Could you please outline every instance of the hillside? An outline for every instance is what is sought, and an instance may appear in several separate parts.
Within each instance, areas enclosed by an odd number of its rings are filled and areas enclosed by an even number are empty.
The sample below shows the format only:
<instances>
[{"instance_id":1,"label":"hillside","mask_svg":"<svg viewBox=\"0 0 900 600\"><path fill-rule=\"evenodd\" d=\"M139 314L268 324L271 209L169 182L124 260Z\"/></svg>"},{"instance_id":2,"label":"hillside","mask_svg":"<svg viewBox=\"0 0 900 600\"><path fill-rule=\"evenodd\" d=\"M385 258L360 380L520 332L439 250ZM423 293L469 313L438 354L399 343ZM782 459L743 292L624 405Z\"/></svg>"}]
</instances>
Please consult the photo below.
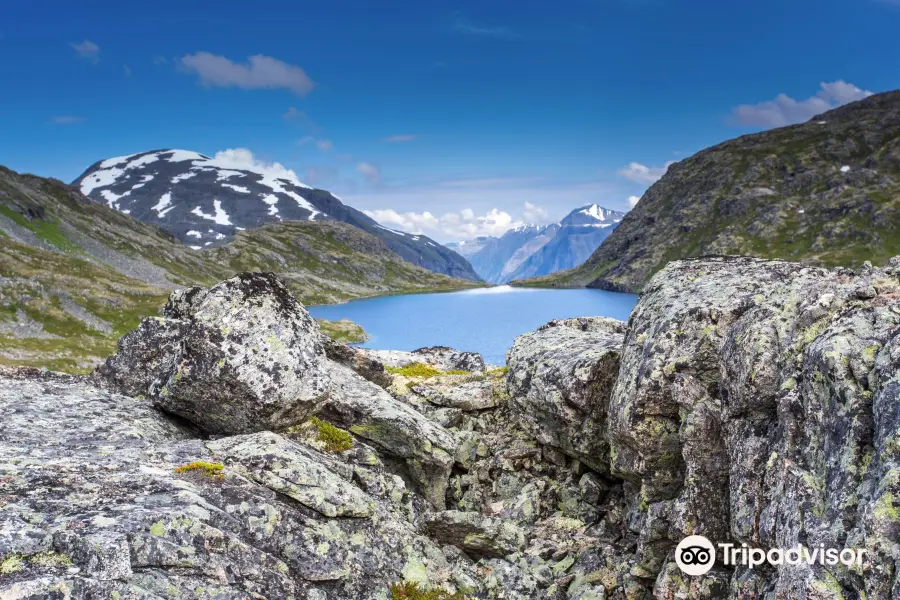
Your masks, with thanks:
<instances>
[{"instance_id":1,"label":"hillside","mask_svg":"<svg viewBox=\"0 0 900 600\"><path fill-rule=\"evenodd\" d=\"M781 258L822 266L858 266L867 260L879 265L900 252L900 91L879 94L829 112L806 123L742 137L705 150L670 167L664 177L652 186L584 266L516 284L546 287L592 287L639 292L650 277L671 260L713 254L737 254L768 258Z\"/></svg>"},{"instance_id":2,"label":"hillside","mask_svg":"<svg viewBox=\"0 0 900 600\"><path fill-rule=\"evenodd\" d=\"M110 208L92 202L76 190L56 180L17 174L0 166L0 364L46 366L53 369L78 372L87 370L115 350L115 341L146 316L155 314L173 288L209 284L241 270L271 270L280 275L303 303L326 303L379 294L446 290L467 287L471 282L436 274L401 260L379 239L349 225L337 222L278 223L240 233L228 246L207 250L192 250L166 232Z\"/></svg>"},{"instance_id":3,"label":"hillside","mask_svg":"<svg viewBox=\"0 0 900 600\"><path fill-rule=\"evenodd\" d=\"M186 244L198 249L223 246L241 231L283 221L338 221L347 223L382 239L389 248L406 261L435 272L477 281L478 277L469 264L462 256L424 236L410 234L383 227L362 212L344 204L340 199L325 190L315 189L299 181L293 172L279 165L261 165L245 151L231 150L210 157L192 151L170 149L144 152L101 160L90 167L72 184L92 200L130 215L143 222L161 227Z\"/></svg>"}]
</instances>

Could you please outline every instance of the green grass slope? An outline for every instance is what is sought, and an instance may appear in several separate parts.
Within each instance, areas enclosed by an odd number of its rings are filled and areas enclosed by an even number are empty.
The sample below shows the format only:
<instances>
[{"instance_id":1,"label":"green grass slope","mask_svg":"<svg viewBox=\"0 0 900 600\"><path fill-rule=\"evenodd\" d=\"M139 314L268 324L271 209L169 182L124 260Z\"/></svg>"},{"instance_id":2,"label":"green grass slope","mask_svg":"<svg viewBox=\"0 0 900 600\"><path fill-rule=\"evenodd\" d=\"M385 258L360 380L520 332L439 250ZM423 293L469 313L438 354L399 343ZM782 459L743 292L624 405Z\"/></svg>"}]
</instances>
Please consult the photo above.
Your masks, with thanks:
<instances>
[{"instance_id":1,"label":"green grass slope","mask_svg":"<svg viewBox=\"0 0 900 600\"><path fill-rule=\"evenodd\" d=\"M91 201L60 181L15 173L0 166L0 364L40 366L73 373L86 372L112 352L119 337L136 326L143 317L157 313L172 289L193 285L210 285L243 270L267 270L279 274L304 304L328 303L374 295L463 289L477 284L436 274L401 260L377 238L344 223L286 222L243 232L230 245L213 250L195 252L163 231Z\"/></svg>"},{"instance_id":2,"label":"green grass slope","mask_svg":"<svg viewBox=\"0 0 900 600\"><path fill-rule=\"evenodd\" d=\"M577 268L514 284L541 287L589 287L638 292L650 277L671 260L711 254L736 254L795 260L820 266L858 266L867 260L879 265L900 252L900 92L888 92L833 110L807 123L741 137L703 151L672 166L661 180L654 184L586 263Z\"/></svg>"}]
</instances>

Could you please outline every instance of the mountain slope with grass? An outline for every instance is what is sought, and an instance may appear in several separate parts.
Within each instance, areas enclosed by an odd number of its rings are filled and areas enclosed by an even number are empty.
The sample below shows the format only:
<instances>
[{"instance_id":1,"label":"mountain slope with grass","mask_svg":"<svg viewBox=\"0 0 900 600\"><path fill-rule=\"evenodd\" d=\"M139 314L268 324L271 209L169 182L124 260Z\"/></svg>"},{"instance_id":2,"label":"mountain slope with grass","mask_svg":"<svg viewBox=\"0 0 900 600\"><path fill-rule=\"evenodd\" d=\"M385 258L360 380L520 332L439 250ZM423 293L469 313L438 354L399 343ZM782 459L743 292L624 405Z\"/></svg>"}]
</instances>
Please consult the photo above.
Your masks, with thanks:
<instances>
[{"instance_id":1,"label":"mountain slope with grass","mask_svg":"<svg viewBox=\"0 0 900 600\"><path fill-rule=\"evenodd\" d=\"M115 350L115 341L147 316L155 314L173 288L210 284L244 270L272 271L280 275L299 299L306 304L335 302L380 294L451 290L470 286L474 283L437 274L402 260L379 239L355 227L339 222L277 222L240 233L227 246L199 251L191 249L165 231L84 197L79 191L56 180L18 174L0 166L0 364L41 366L71 372L84 372Z\"/></svg>"},{"instance_id":2,"label":"mountain slope with grass","mask_svg":"<svg viewBox=\"0 0 900 600\"><path fill-rule=\"evenodd\" d=\"M900 91L879 94L821 115L806 123L741 137L703 151L670 167L662 179L652 186L585 264L577 268L516 283L542 287L591 287L636 292L641 290L650 277L672 260L705 255L739 254L767 258L781 258L822 266L859 266L867 260L879 265L900 252Z\"/></svg>"}]
</instances>

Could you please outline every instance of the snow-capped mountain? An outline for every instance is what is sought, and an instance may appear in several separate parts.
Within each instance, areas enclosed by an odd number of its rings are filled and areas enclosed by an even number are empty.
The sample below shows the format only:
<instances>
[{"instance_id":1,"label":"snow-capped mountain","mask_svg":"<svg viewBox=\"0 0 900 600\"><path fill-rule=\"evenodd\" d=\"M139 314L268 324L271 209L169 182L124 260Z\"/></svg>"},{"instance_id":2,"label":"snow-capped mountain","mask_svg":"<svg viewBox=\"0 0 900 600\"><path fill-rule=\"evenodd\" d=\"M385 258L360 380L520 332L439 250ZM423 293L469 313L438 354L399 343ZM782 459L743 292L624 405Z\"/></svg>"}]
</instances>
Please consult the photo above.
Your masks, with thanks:
<instances>
[{"instance_id":1,"label":"snow-capped mountain","mask_svg":"<svg viewBox=\"0 0 900 600\"><path fill-rule=\"evenodd\" d=\"M540 226L528 225L509 230L501 237L481 237L474 240L447 244L450 248L464 255L483 279L491 283L504 283L512 280L544 275L577 266L585 261L620 222L624 214L593 204L573 211L558 223Z\"/></svg>"},{"instance_id":2,"label":"snow-capped mountain","mask_svg":"<svg viewBox=\"0 0 900 600\"><path fill-rule=\"evenodd\" d=\"M409 234L384 227L360 211L346 205L329 192L313 188L299 181L294 173L278 164L264 164L253 160L248 151L232 150L210 157L193 151L167 149L105 159L92 165L73 184L92 199L128 214L144 222L160 226L193 248L217 247L226 243L239 231L258 227L268 222L294 220L331 220L349 223L382 239L390 249L409 262L436 272L472 280L479 279L469 263L460 255L425 236Z\"/></svg>"}]
</instances>

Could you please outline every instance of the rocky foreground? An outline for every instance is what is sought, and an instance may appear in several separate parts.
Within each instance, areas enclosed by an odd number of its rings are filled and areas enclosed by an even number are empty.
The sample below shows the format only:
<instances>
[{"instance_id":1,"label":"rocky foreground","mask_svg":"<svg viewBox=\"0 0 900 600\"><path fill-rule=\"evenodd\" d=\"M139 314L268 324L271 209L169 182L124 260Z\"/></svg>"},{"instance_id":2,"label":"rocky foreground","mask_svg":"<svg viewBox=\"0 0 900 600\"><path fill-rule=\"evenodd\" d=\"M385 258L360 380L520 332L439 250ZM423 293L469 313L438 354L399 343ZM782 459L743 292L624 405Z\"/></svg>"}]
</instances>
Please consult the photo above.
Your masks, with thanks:
<instances>
[{"instance_id":1,"label":"rocky foreground","mask_svg":"<svg viewBox=\"0 0 900 600\"><path fill-rule=\"evenodd\" d=\"M889 599L900 595L900 258L889 269L830 270L737 257L673 262L649 282L628 324L597 317L556 321L515 340L505 369L491 369L476 355L437 347L410 353L361 351L329 340L277 278L264 274L242 274L207 290L194 288L173 293L162 317L149 319L120 340L117 353L89 378L7 368L0 377L0 598L211 598L380 599L396 598L705 599ZM674 562L674 546L689 533L765 549L798 545L865 548L868 554L862 566L732 567L719 563L703 577L683 576Z\"/></svg>"}]
</instances>

